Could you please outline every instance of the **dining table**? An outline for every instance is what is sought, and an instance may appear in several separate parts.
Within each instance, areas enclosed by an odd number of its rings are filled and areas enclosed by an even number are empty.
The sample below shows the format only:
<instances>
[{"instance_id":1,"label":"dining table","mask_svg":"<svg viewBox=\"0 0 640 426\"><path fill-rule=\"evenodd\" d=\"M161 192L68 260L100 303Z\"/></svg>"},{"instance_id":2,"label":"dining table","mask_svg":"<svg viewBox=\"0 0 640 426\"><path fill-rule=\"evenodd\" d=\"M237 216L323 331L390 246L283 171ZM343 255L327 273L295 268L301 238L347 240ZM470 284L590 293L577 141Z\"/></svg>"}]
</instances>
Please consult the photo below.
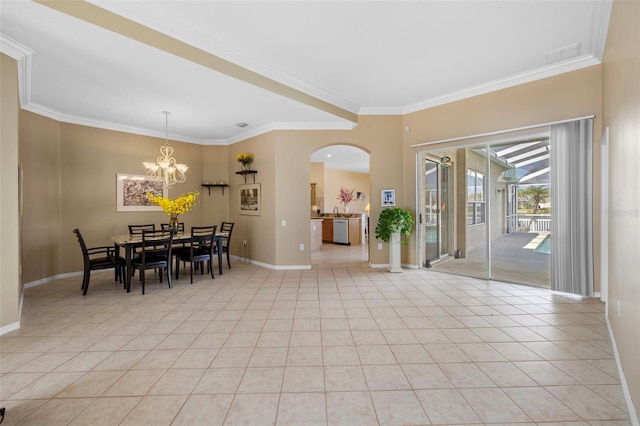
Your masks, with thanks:
<instances>
[{"instance_id":1,"label":"dining table","mask_svg":"<svg viewBox=\"0 0 640 426\"><path fill-rule=\"evenodd\" d=\"M127 271L125 281L126 291L130 293L131 283L131 278L133 274L132 260L135 249L142 246L142 234L122 234L111 237L117 249L121 247L125 250L126 269ZM222 275L223 249L223 238L228 237L228 233L220 232L215 232L214 238L217 249L218 262L219 270L219 274ZM188 243L191 238L191 233L180 231L173 235L173 244L180 243Z\"/></svg>"}]
</instances>

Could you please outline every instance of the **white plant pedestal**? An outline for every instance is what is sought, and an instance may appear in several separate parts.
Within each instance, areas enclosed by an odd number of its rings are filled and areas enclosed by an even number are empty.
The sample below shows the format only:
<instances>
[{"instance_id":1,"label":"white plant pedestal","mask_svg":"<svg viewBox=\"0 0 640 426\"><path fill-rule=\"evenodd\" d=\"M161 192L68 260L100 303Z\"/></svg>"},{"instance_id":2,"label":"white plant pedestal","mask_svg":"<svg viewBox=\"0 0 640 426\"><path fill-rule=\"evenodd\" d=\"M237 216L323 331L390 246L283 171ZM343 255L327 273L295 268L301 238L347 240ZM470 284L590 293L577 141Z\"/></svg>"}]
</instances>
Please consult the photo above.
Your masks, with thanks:
<instances>
[{"instance_id":1,"label":"white plant pedestal","mask_svg":"<svg viewBox=\"0 0 640 426\"><path fill-rule=\"evenodd\" d=\"M389 266L388 271L394 273L399 273L403 272L401 266L401 255L400 232L396 232L391 235L389 243Z\"/></svg>"}]
</instances>

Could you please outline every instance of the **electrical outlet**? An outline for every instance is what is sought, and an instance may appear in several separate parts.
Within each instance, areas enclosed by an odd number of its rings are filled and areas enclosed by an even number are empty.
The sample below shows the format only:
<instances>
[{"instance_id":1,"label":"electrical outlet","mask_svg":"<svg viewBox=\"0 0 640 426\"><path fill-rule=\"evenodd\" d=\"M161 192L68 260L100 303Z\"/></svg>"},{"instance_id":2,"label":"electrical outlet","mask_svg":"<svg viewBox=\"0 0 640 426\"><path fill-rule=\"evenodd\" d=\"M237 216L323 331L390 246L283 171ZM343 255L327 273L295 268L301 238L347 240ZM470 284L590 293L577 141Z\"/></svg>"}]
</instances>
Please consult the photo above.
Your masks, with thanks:
<instances>
[{"instance_id":1,"label":"electrical outlet","mask_svg":"<svg viewBox=\"0 0 640 426\"><path fill-rule=\"evenodd\" d=\"M378 243L378 250L382 250L383 245L381 244L383 243Z\"/></svg>"},{"instance_id":2,"label":"electrical outlet","mask_svg":"<svg viewBox=\"0 0 640 426\"><path fill-rule=\"evenodd\" d=\"M245 247L247 246L247 240L243 240L242 244L244 248Z\"/></svg>"},{"instance_id":3,"label":"electrical outlet","mask_svg":"<svg viewBox=\"0 0 640 426\"><path fill-rule=\"evenodd\" d=\"M299 250L302 251L304 251L304 244L300 244L299 246Z\"/></svg>"},{"instance_id":4,"label":"electrical outlet","mask_svg":"<svg viewBox=\"0 0 640 426\"><path fill-rule=\"evenodd\" d=\"M286 227L286 220L282 220L281 222L281 226L284 227Z\"/></svg>"}]
</instances>

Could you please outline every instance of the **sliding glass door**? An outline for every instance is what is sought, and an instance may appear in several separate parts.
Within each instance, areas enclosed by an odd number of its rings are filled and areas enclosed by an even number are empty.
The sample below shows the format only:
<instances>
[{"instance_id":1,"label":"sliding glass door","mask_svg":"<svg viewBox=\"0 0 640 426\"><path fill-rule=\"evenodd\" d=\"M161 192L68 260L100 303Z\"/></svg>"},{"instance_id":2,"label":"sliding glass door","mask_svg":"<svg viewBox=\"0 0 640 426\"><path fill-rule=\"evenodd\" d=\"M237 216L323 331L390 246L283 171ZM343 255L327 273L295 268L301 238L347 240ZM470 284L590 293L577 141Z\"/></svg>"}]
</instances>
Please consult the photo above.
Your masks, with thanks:
<instances>
[{"instance_id":1,"label":"sliding glass door","mask_svg":"<svg viewBox=\"0 0 640 426\"><path fill-rule=\"evenodd\" d=\"M420 211L421 215L420 232L422 266L445 272L480 278L544 286L550 286L550 219L550 199L548 137L537 140L484 144L435 152L427 152L420 155L421 187Z\"/></svg>"}]
</instances>

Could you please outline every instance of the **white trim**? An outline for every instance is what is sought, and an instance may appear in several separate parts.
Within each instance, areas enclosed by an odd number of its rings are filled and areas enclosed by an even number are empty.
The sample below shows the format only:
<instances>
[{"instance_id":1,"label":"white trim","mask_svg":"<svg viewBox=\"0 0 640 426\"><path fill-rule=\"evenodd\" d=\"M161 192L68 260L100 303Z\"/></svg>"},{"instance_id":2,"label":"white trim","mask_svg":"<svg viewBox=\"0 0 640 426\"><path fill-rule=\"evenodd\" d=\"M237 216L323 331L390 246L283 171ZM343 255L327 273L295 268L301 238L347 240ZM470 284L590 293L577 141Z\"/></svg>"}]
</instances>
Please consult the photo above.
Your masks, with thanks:
<instances>
[{"instance_id":1,"label":"white trim","mask_svg":"<svg viewBox=\"0 0 640 426\"><path fill-rule=\"evenodd\" d=\"M61 122L86 126L96 128L159 138L164 140L166 136L165 132L152 130L99 120L78 116L61 113L57 111L34 102L31 102L22 106L23 109L52 119ZM176 141L201 145L205 144L203 140L175 134L169 134L169 139ZM227 144L226 141L217 141L221 144ZM213 144L214 140L210 140L208 144Z\"/></svg>"},{"instance_id":2,"label":"white trim","mask_svg":"<svg viewBox=\"0 0 640 426\"><path fill-rule=\"evenodd\" d=\"M518 74L501 79L436 97L431 98L414 104L403 107L403 114L407 114L438 106L511 87L531 82L596 65L602 62L590 55L586 55L577 58L559 63ZM370 108L363 108L360 110L367 110Z\"/></svg>"},{"instance_id":3,"label":"white trim","mask_svg":"<svg viewBox=\"0 0 640 426\"><path fill-rule=\"evenodd\" d=\"M601 167L600 178L600 191L601 197L600 201L601 207L600 230L600 280L601 300L606 303L608 299L608 253L608 245L609 235L608 231L609 219L609 151L609 127L606 127L601 140L600 163Z\"/></svg>"},{"instance_id":4,"label":"white trim","mask_svg":"<svg viewBox=\"0 0 640 426\"><path fill-rule=\"evenodd\" d=\"M225 139L200 139L177 134L169 134L169 139L171 140L199 145L231 145L275 130L353 130L358 124L345 120L341 122L272 122L235 136ZM130 126L61 113L57 111L33 102L24 102L21 108L34 113L61 122L86 126L96 128L165 139L166 136L164 132Z\"/></svg>"},{"instance_id":5,"label":"white trim","mask_svg":"<svg viewBox=\"0 0 640 426\"><path fill-rule=\"evenodd\" d=\"M593 2L594 12L594 18L593 27L591 32L592 36L591 44L595 49L594 55L598 60L602 61L604 55L608 31L613 5L613 0L605 0L602 2Z\"/></svg>"},{"instance_id":6,"label":"white trim","mask_svg":"<svg viewBox=\"0 0 640 426\"><path fill-rule=\"evenodd\" d=\"M34 287L53 281L60 279L72 277L77 276L82 276L84 272L79 270L78 272L74 272L59 274L34 281L24 284L23 288L26 289ZM91 272L94 273L113 272L113 268L109 268L111 269L97 270Z\"/></svg>"},{"instance_id":7,"label":"white trim","mask_svg":"<svg viewBox=\"0 0 640 426\"><path fill-rule=\"evenodd\" d=\"M614 356L623 392L627 406L627 410L630 417L630 420L633 426L640 426L639 420L632 401L628 385L621 365L616 343L614 335L608 316L605 315L606 322L614 353Z\"/></svg>"},{"instance_id":8,"label":"white trim","mask_svg":"<svg viewBox=\"0 0 640 426\"><path fill-rule=\"evenodd\" d=\"M371 263L369 264L370 268L375 269L389 268L389 264L388 263L384 264L371 264Z\"/></svg>"},{"instance_id":9,"label":"white trim","mask_svg":"<svg viewBox=\"0 0 640 426\"><path fill-rule=\"evenodd\" d=\"M347 120L342 121L344 122L275 122L269 123L233 137L226 139L224 144L229 145L276 130L353 130L358 124ZM204 144L214 144L205 141Z\"/></svg>"},{"instance_id":10,"label":"white trim","mask_svg":"<svg viewBox=\"0 0 640 426\"><path fill-rule=\"evenodd\" d=\"M16 322L12 323L2 327L0 327L0 336L11 332L20 329L20 320Z\"/></svg>"},{"instance_id":11,"label":"white trim","mask_svg":"<svg viewBox=\"0 0 640 426\"><path fill-rule=\"evenodd\" d=\"M0 52L4 53L16 60L17 64L18 87L19 95L19 100L21 107L29 104L31 100L31 81L33 66L33 61L34 51L12 39L1 33L0 34Z\"/></svg>"},{"instance_id":12,"label":"white trim","mask_svg":"<svg viewBox=\"0 0 640 426\"><path fill-rule=\"evenodd\" d=\"M500 130L496 131L458 137L410 145L413 148L450 142L465 140L475 138L481 138L508 133L538 128L539 127L548 126L581 120L588 119L592 119L596 116L594 115L580 117L561 120L557 121L538 124L509 129Z\"/></svg>"},{"instance_id":13,"label":"white trim","mask_svg":"<svg viewBox=\"0 0 640 426\"><path fill-rule=\"evenodd\" d=\"M262 267L273 270L308 270L312 269L312 265L274 265L245 258L236 256L231 254L231 257L244 262Z\"/></svg>"}]
</instances>

